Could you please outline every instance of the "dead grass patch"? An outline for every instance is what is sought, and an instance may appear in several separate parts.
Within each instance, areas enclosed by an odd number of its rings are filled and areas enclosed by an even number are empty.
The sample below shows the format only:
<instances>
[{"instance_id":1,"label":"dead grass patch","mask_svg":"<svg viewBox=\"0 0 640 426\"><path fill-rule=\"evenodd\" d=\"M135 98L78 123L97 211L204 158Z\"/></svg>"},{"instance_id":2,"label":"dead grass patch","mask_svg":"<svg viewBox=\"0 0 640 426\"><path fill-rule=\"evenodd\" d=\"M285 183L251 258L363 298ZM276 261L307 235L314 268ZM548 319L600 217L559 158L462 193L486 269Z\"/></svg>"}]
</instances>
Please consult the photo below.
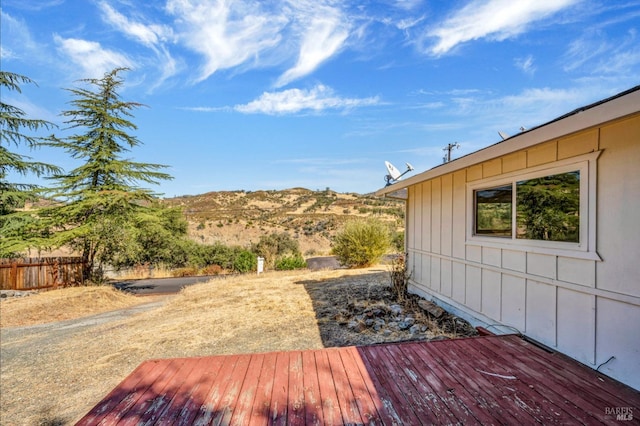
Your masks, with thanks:
<instances>
[{"instance_id":1,"label":"dead grass patch","mask_svg":"<svg viewBox=\"0 0 640 426\"><path fill-rule=\"evenodd\" d=\"M9 327L34 325L76 318L88 315L121 309L150 301L114 289L108 286L95 286L93 287L74 287L42 292L28 297L12 298L1 301L0 328Z\"/></svg>"},{"instance_id":2,"label":"dead grass patch","mask_svg":"<svg viewBox=\"0 0 640 426\"><path fill-rule=\"evenodd\" d=\"M367 302L364 298L385 292L389 287L389 272L382 267L359 270L271 272L259 275L249 275L221 278L188 287L175 296L164 297L162 302L147 306L145 310L101 322L80 318L74 328L69 321L26 328L7 327L2 329L1 350L0 415L3 425L46 424L72 424L89 410L143 361L150 359L293 350L316 349L334 345L354 344L401 339L400 332L385 336L368 331L357 333L340 323L338 314L359 315L358 306L377 307L382 302L380 298ZM82 315L93 307L103 312L118 306L130 307L130 303L150 301L146 298L134 297L100 287L66 289L2 303L2 316L24 317L27 310L32 316L50 315L57 320L65 310L67 315ZM9 316L4 308L9 306L16 310Z\"/></svg>"}]
</instances>

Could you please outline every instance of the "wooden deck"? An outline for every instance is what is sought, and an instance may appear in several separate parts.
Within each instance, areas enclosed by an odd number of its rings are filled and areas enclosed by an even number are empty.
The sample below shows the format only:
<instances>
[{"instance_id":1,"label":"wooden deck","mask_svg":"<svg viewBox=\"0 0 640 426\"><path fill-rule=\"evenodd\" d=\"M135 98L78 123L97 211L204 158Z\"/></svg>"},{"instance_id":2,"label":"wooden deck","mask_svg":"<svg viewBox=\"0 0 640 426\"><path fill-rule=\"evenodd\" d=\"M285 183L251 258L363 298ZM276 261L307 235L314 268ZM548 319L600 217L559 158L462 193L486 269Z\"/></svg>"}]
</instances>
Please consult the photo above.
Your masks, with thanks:
<instances>
[{"instance_id":1,"label":"wooden deck","mask_svg":"<svg viewBox=\"0 0 640 426\"><path fill-rule=\"evenodd\" d=\"M301 351L145 361L80 421L79 425L181 425L352 424L389 424L408 425L431 424L640 424L640 393L557 353L549 353L517 336L511 335L428 342L419 342ZM620 423L615 416L630 409L633 420Z\"/></svg>"}]
</instances>

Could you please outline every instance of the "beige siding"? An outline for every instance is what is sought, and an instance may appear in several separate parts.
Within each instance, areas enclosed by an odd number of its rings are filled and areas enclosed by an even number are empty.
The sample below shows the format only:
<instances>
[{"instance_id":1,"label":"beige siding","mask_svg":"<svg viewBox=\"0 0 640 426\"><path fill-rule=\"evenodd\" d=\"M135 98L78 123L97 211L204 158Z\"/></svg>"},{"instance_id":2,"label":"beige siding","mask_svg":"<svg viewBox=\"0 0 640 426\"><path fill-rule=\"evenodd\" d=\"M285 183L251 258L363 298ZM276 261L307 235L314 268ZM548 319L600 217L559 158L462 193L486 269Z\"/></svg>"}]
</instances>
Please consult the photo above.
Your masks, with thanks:
<instances>
[{"instance_id":1,"label":"beige siding","mask_svg":"<svg viewBox=\"0 0 640 426\"><path fill-rule=\"evenodd\" d=\"M502 158L503 173L507 173L527 168L527 151L520 151L515 153L508 155Z\"/></svg>"},{"instance_id":2,"label":"beige siding","mask_svg":"<svg viewBox=\"0 0 640 426\"><path fill-rule=\"evenodd\" d=\"M441 202L441 178L437 178L432 181L431 192L431 249L432 253L441 253L441 213L442 209Z\"/></svg>"},{"instance_id":3,"label":"beige siding","mask_svg":"<svg viewBox=\"0 0 640 426\"><path fill-rule=\"evenodd\" d=\"M560 140L558 144L558 160L572 157L596 151L598 150L598 141L599 129L595 129L570 137L565 138Z\"/></svg>"},{"instance_id":4,"label":"beige siding","mask_svg":"<svg viewBox=\"0 0 640 426\"><path fill-rule=\"evenodd\" d=\"M614 356L618 367L613 361L602 368L604 372L635 386L640 386L640 370L636 362L640 349L640 340L629 336L640 336L640 215L640 115L605 126L591 129L550 141L411 186L409 192L407 226L410 267L413 272L410 289L420 294L431 295L490 323L504 324L594 367ZM522 246L508 248L467 242L467 184L519 171L526 173L529 168L601 150L597 163L597 252L603 261L545 253ZM625 379L632 372L635 378Z\"/></svg>"},{"instance_id":5,"label":"beige siding","mask_svg":"<svg viewBox=\"0 0 640 426\"><path fill-rule=\"evenodd\" d=\"M532 167L543 164L552 162L557 160L557 141L552 142L544 143L531 148L527 152L527 166Z\"/></svg>"},{"instance_id":6,"label":"beige siding","mask_svg":"<svg viewBox=\"0 0 640 426\"><path fill-rule=\"evenodd\" d=\"M603 152L599 159L598 180L598 251L605 261L597 264L597 286L600 288L640 297L640 221L640 142L640 116L602 128L600 146Z\"/></svg>"}]
</instances>

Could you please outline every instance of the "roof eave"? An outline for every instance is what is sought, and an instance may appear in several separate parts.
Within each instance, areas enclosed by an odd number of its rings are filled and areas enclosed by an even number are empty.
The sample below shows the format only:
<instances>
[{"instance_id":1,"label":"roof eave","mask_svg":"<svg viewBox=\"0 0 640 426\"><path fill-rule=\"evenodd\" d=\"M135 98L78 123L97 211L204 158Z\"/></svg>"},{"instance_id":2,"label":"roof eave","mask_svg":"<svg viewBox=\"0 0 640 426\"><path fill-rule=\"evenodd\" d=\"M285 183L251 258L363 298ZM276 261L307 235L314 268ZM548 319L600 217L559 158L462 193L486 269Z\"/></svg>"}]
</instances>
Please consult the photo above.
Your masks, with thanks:
<instances>
[{"instance_id":1,"label":"roof eave","mask_svg":"<svg viewBox=\"0 0 640 426\"><path fill-rule=\"evenodd\" d=\"M536 145L614 120L640 112L640 85L605 100L578 109L544 124L454 160L392 184L375 192L375 196L383 196L439 176L446 174Z\"/></svg>"}]
</instances>

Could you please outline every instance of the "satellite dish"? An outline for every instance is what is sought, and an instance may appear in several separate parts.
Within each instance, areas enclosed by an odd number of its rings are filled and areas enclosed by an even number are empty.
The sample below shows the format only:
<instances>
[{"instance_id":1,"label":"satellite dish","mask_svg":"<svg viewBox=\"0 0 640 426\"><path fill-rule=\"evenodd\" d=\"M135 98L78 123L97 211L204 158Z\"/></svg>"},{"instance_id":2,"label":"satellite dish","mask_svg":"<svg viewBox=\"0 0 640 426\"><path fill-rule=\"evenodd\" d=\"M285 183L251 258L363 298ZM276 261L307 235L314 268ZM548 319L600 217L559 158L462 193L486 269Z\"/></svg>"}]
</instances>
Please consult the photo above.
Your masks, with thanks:
<instances>
[{"instance_id":1,"label":"satellite dish","mask_svg":"<svg viewBox=\"0 0 640 426\"><path fill-rule=\"evenodd\" d=\"M501 131L498 131L498 133L502 140L504 140L510 137L505 133Z\"/></svg>"},{"instance_id":2,"label":"satellite dish","mask_svg":"<svg viewBox=\"0 0 640 426\"><path fill-rule=\"evenodd\" d=\"M409 172L414 170L413 166L406 162L407 170L401 173L394 165L387 161L385 161L385 165L387 169L388 173L385 177L386 182L387 186L401 179L402 176Z\"/></svg>"},{"instance_id":3,"label":"satellite dish","mask_svg":"<svg viewBox=\"0 0 640 426\"><path fill-rule=\"evenodd\" d=\"M401 173L394 165L387 161L385 161L385 165L387 169L392 180L397 180L401 177Z\"/></svg>"}]
</instances>

